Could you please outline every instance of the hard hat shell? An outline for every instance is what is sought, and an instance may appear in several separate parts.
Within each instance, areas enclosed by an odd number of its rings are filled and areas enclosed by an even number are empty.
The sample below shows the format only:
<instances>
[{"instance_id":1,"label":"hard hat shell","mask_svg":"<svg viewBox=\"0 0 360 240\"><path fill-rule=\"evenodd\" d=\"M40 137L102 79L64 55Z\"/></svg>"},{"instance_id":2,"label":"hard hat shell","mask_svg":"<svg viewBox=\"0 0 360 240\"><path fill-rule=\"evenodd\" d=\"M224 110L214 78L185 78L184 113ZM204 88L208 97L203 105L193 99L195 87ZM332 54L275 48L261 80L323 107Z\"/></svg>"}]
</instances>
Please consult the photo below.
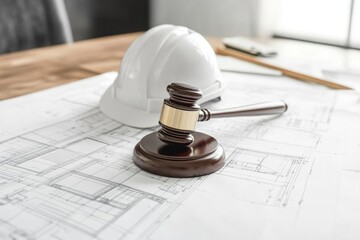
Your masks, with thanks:
<instances>
[{"instance_id":1,"label":"hard hat shell","mask_svg":"<svg viewBox=\"0 0 360 240\"><path fill-rule=\"evenodd\" d=\"M99 107L103 113L113 119L130 126L141 128L153 127L158 125L159 117L164 98L170 97L165 88L171 83L176 82L188 84L201 88L203 92L203 96L199 102L202 103L210 100L219 97L224 89L225 85L218 67L216 57L212 48L206 40L199 34L185 27L169 25L161 25L151 29L134 41L127 51L122 61L119 73L113 84L105 92L100 101Z\"/></svg>"}]
</instances>

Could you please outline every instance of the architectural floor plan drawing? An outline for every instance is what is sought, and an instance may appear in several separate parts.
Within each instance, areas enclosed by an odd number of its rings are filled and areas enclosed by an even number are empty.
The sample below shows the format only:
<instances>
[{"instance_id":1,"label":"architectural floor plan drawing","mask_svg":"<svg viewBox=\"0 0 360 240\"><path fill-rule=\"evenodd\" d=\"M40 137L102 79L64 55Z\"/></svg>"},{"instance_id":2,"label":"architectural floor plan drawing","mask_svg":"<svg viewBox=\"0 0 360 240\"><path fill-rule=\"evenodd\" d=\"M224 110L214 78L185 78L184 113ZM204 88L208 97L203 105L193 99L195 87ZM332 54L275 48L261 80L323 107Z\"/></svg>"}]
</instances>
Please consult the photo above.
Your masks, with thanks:
<instances>
[{"instance_id":1,"label":"architectural floor plan drawing","mask_svg":"<svg viewBox=\"0 0 360 240\"><path fill-rule=\"evenodd\" d=\"M295 183L301 167L305 164L303 157L296 157L284 155L280 155L263 152L253 151L237 148L228 158L227 166L219 171L218 174L234 178L239 178L245 180L249 185L252 190L243 200L248 200L254 202L276 206L286 206L287 200ZM255 196L260 193L260 198Z\"/></svg>"},{"instance_id":2,"label":"architectural floor plan drawing","mask_svg":"<svg viewBox=\"0 0 360 240\"><path fill-rule=\"evenodd\" d=\"M97 105L101 95L117 75L112 72L60 87L5 101L0 103L0 239L54 240L83 239L103 240L114 239L360 239L360 233L356 224L360 210L360 165L357 161L360 155L360 139L350 134L360 130L358 124L360 116L358 97L355 93L338 92L280 77L253 77L232 73L223 74L228 82L228 89L221 101L208 102L207 107L221 108L279 99L284 99L289 105L289 111L281 116L270 116L224 119L218 119L198 124L197 129L216 137L226 150L226 165L216 173L198 178L171 178L154 175L143 171L133 164L132 153L135 145L143 136L157 130L132 128L109 119L99 111Z\"/></svg>"}]
</instances>

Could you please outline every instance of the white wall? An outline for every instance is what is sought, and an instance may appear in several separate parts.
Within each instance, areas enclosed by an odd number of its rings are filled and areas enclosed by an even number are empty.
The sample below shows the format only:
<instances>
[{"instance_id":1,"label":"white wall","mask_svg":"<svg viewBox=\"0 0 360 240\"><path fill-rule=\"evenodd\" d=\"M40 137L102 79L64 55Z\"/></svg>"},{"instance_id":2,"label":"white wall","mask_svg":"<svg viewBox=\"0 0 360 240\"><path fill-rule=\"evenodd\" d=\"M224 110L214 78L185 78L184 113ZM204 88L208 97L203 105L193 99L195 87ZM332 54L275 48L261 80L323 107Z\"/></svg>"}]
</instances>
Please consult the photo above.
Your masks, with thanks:
<instances>
[{"instance_id":1,"label":"white wall","mask_svg":"<svg viewBox=\"0 0 360 240\"><path fill-rule=\"evenodd\" d=\"M258 31L258 26L259 20L258 16L259 12L259 0L150 0L150 26L154 26L166 23L186 26L204 35L221 37L238 35L251 36L257 35Z\"/></svg>"}]
</instances>

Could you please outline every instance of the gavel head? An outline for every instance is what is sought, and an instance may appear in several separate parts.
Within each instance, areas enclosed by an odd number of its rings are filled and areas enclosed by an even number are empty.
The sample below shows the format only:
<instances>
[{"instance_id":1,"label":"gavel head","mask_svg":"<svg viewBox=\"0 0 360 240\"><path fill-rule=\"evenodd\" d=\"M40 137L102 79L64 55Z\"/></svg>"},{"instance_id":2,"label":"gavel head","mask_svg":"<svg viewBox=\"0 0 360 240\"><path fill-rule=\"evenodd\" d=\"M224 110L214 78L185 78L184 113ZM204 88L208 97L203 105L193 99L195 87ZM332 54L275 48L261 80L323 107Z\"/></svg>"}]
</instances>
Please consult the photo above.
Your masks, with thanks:
<instances>
[{"instance_id":1,"label":"gavel head","mask_svg":"<svg viewBox=\"0 0 360 240\"><path fill-rule=\"evenodd\" d=\"M160 140L166 143L171 144L190 145L194 140L194 139L191 133L195 130L199 115L200 107L196 102L202 97L202 91L198 88L185 84L177 83L173 83L167 86L167 90L170 96L170 98L164 100L159 122L161 129L157 133Z\"/></svg>"}]
</instances>

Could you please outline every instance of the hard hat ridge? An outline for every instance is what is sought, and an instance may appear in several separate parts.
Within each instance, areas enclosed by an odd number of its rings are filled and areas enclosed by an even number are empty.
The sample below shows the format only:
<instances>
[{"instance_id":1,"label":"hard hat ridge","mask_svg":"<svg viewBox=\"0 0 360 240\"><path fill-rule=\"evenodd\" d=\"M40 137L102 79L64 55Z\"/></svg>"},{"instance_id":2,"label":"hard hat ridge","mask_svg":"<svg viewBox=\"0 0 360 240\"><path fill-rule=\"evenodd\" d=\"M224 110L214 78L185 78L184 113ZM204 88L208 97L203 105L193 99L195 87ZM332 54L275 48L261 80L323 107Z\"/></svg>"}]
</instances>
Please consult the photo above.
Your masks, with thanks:
<instances>
[{"instance_id":1,"label":"hard hat ridge","mask_svg":"<svg viewBox=\"0 0 360 240\"><path fill-rule=\"evenodd\" d=\"M193 85L202 89L204 93L204 97L200 103L206 101L219 97L225 86L219 69L217 65L216 58L213 50L207 41L199 34L185 27L169 25L160 25L149 30L135 41L129 48L124 57L117 77L113 84L105 93L102 97L99 105L102 112L106 115L120 122L131 126L143 128L157 126L163 100L167 97L166 86L173 82L178 82Z\"/></svg>"}]
</instances>

